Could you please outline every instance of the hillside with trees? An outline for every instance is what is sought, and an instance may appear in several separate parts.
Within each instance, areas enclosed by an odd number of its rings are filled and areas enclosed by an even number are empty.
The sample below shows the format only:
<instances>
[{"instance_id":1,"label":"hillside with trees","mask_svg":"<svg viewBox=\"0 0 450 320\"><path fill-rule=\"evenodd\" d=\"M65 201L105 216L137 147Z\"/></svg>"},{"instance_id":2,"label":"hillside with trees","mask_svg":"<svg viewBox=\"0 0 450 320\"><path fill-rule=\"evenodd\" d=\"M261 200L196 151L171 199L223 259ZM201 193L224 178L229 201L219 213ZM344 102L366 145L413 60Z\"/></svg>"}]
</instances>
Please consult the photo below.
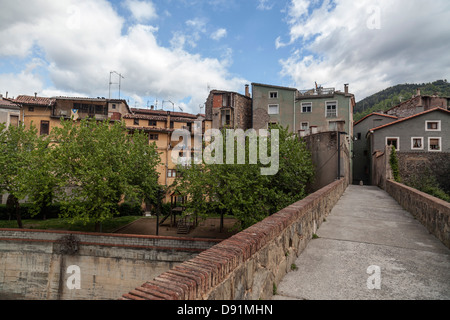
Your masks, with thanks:
<instances>
[{"instance_id":1,"label":"hillside with trees","mask_svg":"<svg viewBox=\"0 0 450 320\"><path fill-rule=\"evenodd\" d=\"M370 96L358 102L354 110L354 120L356 121L373 112L381 112L389 109L399 104L404 101L411 99L416 93L419 88L422 95L435 95L450 97L450 85L445 78L444 80L438 80L431 83L413 84L401 84L388 88Z\"/></svg>"}]
</instances>

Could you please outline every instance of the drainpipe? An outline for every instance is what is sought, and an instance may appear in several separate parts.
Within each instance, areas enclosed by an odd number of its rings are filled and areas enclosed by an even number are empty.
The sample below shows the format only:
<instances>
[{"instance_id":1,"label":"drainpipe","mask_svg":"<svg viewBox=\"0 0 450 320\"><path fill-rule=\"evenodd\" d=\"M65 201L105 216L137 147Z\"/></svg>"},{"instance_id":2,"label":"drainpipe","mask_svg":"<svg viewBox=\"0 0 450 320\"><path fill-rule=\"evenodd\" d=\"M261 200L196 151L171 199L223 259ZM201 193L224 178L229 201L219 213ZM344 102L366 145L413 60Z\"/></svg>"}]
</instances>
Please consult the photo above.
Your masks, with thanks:
<instances>
[{"instance_id":1,"label":"drainpipe","mask_svg":"<svg viewBox=\"0 0 450 320\"><path fill-rule=\"evenodd\" d=\"M340 138L341 134L343 134L347 135L347 133L346 132L342 132L338 131L337 133L338 137L338 170L338 174L337 179L340 180L341 176L341 149L340 144L341 140Z\"/></svg>"},{"instance_id":2,"label":"drainpipe","mask_svg":"<svg viewBox=\"0 0 450 320\"><path fill-rule=\"evenodd\" d=\"M295 135L296 131L296 114L295 105L296 95L296 91L294 91L293 96L294 94L293 105L293 109L294 113L293 111L294 116L293 123L293 132Z\"/></svg>"}]
</instances>

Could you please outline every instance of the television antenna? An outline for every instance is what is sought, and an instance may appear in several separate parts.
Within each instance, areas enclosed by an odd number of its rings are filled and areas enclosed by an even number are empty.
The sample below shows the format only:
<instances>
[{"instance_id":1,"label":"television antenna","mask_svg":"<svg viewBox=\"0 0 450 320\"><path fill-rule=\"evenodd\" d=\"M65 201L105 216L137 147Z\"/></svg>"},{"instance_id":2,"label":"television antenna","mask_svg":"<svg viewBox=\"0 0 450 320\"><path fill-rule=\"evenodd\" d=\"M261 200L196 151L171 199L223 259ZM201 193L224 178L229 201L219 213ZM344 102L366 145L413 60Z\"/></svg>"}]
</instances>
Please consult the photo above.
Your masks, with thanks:
<instances>
[{"instance_id":1,"label":"television antenna","mask_svg":"<svg viewBox=\"0 0 450 320\"><path fill-rule=\"evenodd\" d=\"M109 99L111 99L111 85L114 84L118 84L119 86L119 98L120 100L121 83L121 79L124 79L124 77L119 73L115 71L111 71L110 73L109 84ZM117 83L113 83L111 79L112 79L112 74L114 73L119 76L119 82Z\"/></svg>"}]
</instances>

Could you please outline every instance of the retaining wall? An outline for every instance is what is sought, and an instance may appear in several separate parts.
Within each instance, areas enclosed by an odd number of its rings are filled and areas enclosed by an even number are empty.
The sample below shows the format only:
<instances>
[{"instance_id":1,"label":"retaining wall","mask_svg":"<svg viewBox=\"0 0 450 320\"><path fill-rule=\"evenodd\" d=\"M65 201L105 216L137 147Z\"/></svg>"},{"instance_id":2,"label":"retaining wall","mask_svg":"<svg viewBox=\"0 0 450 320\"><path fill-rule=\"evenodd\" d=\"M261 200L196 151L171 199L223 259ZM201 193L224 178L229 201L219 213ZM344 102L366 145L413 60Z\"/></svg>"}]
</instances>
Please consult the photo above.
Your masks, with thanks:
<instances>
[{"instance_id":1,"label":"retaining wall","mask_svg":"<svg viewBox=\"0 0 450 320\"><path fill-rule=\"evenodd\" d=\"M178 265L173 268L123 295L120 299L145 300L253 300L271 298L274 288L291 268L296 259L306 246L324 219L328 215L347 187L347 182L342 179L336 181L292 205L205 251L193 258Z\"/></svg>"},{"instance_id":2,"label":"retaining wall","mask_svg":"<svg viewBox=\"0 0 450 320\"><path fill-rule=\"evenodd\" d=\"M65 300L70 299L78 300L91 299L116 299L120 293L134 288L150 278L155 277L181 263L192 258L201 252L217 244L221 240L211 240L167 237L88 233L78 232L43 231L15 229L0 229L0 299L43 299L52 300L61 299ZM77 289L69 288L67 282L72 274L67 272L70 266L79 266L81 287Z\"/></svg>"},{"instance_id":3,"label":"retaining wall","mask_svg":"<svg viewBox=\"0 0 450 320\"><path fill-rule=\"evenodd\" d=\"M404 185L391 180L387 180L385 190L404 208L408 211L426 227L430 233L434 235L445 245L450 249L450 203L427 194L410 187Z\"/></svg>"}]
</instances>

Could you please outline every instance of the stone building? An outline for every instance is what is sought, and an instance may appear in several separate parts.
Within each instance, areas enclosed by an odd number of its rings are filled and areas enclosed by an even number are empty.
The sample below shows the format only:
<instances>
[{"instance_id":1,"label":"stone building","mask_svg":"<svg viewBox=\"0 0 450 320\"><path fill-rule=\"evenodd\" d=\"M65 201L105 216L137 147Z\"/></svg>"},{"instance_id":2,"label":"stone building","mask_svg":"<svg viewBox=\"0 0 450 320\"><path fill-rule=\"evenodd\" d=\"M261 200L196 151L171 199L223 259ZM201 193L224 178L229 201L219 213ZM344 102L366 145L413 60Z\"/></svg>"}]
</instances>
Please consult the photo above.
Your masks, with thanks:
<instances>
[{"instance_id":1,"label":"stone building","mask_svg":"<svg viewBox=\"0 0 450 320\"><path fill-rule=\"evenodd\" d=\"M211 122L212 128L217 129L229 128L246 130L252 128L252 99L249 92L249 86L246 84L245 91L245 95L234 92L217 90L212 90L207 98L205 106L205 112L206 120Z\"/></svg>"},{"instance_id":2,"label":"stone building","mask_svg":"<svg viewBox=\"0 0 450 320\"><path fill-rule=\"evenodd\" d=\"M385 112L386 114L395 116L399 118L403 118L408 117L421 112L430 110L438 107L445 109L450 110L450 98L444 97L440 97L436 95L421 95L420 89L417 89L417 94L408 100L403 102L396 106L390 109Z\"/></svg>"},{"instance_id":3,"label":"stone building","mask_svg":"<svg viewBox=\"0 0 450 320\"><path fill-rule=\"evenodd\" d=\"M354 124L353 160L353 183L356 184L363 182L364 185L371 185L371 170L370 166L371 160L371 150L366 136L370 129L398 120L398 117L379 113L372 113L361 119Z\"/></svg>"},{"instance_id":4,"label":"stone building","mask_svg":"<svg viewBox=\"0 0 450 320\"><path fill-rule=\"evenodd\" d=\"M18 126L20 121L20 106L8 99L2 97L4 96L0 95L0 123L1 123L5 124L7 128L11 125L16 126Z\"/></svg>"}]
</instances>

